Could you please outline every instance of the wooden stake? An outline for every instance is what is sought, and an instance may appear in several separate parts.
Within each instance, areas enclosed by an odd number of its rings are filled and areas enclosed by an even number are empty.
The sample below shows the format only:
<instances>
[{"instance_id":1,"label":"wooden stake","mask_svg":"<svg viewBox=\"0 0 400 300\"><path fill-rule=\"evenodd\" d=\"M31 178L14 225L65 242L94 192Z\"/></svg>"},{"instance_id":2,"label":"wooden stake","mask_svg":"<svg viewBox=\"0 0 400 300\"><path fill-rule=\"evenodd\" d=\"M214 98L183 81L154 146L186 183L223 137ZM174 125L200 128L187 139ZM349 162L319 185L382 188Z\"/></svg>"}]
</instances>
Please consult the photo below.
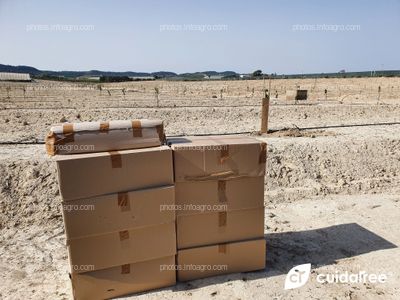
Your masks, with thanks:
<instances>
[{"instance_id":1,"label":"wooden stake","mask_svg":"<svg viewBox=\"0 0 400 300\"><path fill-rule=\"evenodd\" d=\"M381 93L381 86L379 86L378 89L378 96L377 101L379 104Z\"/></svg>"},{"instance_id":2,"label":"wooden stake","mask_svg":"<svg viewBox=\"0 0 400 300\"><path fill-rule=\"evenodd\" d=\"M268 94L268 98L271 99L271 75L269 75L269 85Z\"/></svg>"},{"instance_id":3,"label":"wooden stake","mask_svg":"<svg viewBox=\"0 0 400 300\"><path fill-rule=\"evenodd\" d=\"M270 104L269 94L268 96L262 99L262 103L261 122L261 133L268 133L268 126L269 108L269 102Z\"/></svg>"}]
</instances>

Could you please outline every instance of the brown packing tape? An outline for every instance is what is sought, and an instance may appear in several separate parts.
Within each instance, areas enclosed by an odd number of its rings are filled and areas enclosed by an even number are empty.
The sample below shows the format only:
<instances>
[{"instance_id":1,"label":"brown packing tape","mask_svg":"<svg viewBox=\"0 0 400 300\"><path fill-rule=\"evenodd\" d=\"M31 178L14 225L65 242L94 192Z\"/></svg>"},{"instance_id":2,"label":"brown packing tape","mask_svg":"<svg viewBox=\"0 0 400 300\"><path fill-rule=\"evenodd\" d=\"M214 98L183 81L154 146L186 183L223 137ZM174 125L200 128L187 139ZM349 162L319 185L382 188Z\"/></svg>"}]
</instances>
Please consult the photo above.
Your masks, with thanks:
<instances>
[{"instance_id":1,"label":"brown packing tape","mask_svg":"<svg viewBox=\"0 0 400 300\"><path fill-rule=\"evenodd\" d=\"M50 132L47 136L45 142L46 146L46 150L49 155L54 155L58 153L58 145L63 145L74 142L74 133L72 132L63 134L61 137L56 135L54 132Z\"/></svg>"},{"instance_id":2,"label":"brown packing tape","mask_svg":"<svg viewBox=\"0 0 400 300\"><path fill-rule=\"evenodd\" d=\"M100 122L100 132L107 132L108 134L109 128L109 122Z\"/></svg>"},{"instance_id":3,"label":"brown packing tape","mask_svg":"<svg viewBox=\"0 0 400 300\"><path fill-rule=\"evenodd\" d=\"M160 141L163 143L166 141L166 137L165 136L163 124L159 125L157 125L156 128Z\"/></svg>"},{"instance_id":4,"label":"brown packing tape","mask_svg":"<svg viewBox=\"0 0 400 300\"><path fill-rule=\"evenodd\" d=\"M127 192L118 192L118 205L120 208L122 213L124 211L128 211L130 210L130 206L129 195Z\"/></svg>"},{"instance_id":5,"label":"brown packing tape","mask_svg":"<svg viewBox=\"0 0 400 300\"><path fill-rule=\"evenodd\" d=\"M218 216L219 227L222 227L227 225L227 212L220 212L219 211Z\"/></svg>"},{"instance_id":6,"label":"brown packing tape","mask_svg":"<svg viewBox=\"0 0 400 300\"><path fill-rule=\"evenodd\" d=\"M218 247L218 253L225 253L223 254L227 253L227 244L219 244Z\"/></svg>"},{"instance_id":7,"label":"brown packing tape","mask_svg":"<svg viewBox=\"0 0 400 300\"><path fill-rule=\"evenodd\" d=\"M124 231L120 231L119 233L120 241L123 241L129 239L129 231L125 230Z\"/></svg>"},{"instance_id":8,"label":"brown packing tape","mask_svg":"<svg viewBox=\"0 0 400 300\"><path fill-rule=\"evenodd\" d=\"M111 162L112 168L121 168L122 166L122 159L121 154L117 151L109 151Z\"/></svg>"},{"instance_id":9,"label":"brown packing tape","mask_svg":"<svg viewBox=\"0 0 400 300\"><path fill-rule=\"evenodd\" d=\"M124 264L126 265L122 265L121 268L121 274L129 274L130 272L130 264Z\"/></svg>"},{"instance_id":10,"label":"brown packing tape","mask_svg":"<svg viewBox=\"0 0 400 300\"><path fill-rule=\"evenodd\" d=\"M218 201L221 202L227 202L226 189L226 181L224 180L218 180Z\"/></svg>"},{"instance_id":11,"label":"brown packing tape","mask_svg":"<svg viewBox=\"0 0 400 300\"><path fill-rule=\"evenodd\" d=\"M227 145L222 145L222 148L220 152L220 164L224 164L227 159L228 161L229 155L229 146Z\"/></svg>"},{"instance_id":12,"label":"brown packing tape","mask_svg":"<svg viewBox=\"0 0 400 300\"><path fill-rule=\"evenodd\" d=\"M63 134L65 135L71 133L75 132L74 131L73 128L73 124L71 123L65 123L67 124L63 124Z\"/></svg>"},{"instance_id":13,"label":"brown packing tape","mask_svg":"<svg viewBox=\"0 0 400 300\"><path fill-rule=\"evenodd\" d=\"M263 164L266 163L267 155L267 151L266 153L267 148L267 144L265 143L261 143L260 147L261 149L260 148L259 160L259 164Z\"/></svg>"},{"instance_id":14,"label":"brown packing tape","mask_svg":"<svg viewBox=\"0 0 400 300\"><path fill-rule=\"evenodd\" d=\"M48 154L52 156L56 154L57 152L57 147L56 149L55 144L56 138L54 132L49 132L46 137L45 142L46 150Z\"/></svg>"},{"instance_id":15,"label":"brown packing tape","mask_svg":"<svg viewBox=\"0 0 400 300\"><path fill-rule=\"evenodd\" d=\"M209 180L228 179L244 177L243 175L239 175L237 171L228 170L230 171L226 171L218 172L210 174L198 176L186 176L183 178L187 181L202 181Z\"/></svg>"},{"instance_id":16,"label":"brown packing tape","mask_svg":"<svg viewBox=\"0 0 400 300\"><path fill-rule=\"evenodd\" d=\"M133 137L142 137L142 130L141 121L139 120L132 120L132 125Z\"/></svg>"}]
</instances>

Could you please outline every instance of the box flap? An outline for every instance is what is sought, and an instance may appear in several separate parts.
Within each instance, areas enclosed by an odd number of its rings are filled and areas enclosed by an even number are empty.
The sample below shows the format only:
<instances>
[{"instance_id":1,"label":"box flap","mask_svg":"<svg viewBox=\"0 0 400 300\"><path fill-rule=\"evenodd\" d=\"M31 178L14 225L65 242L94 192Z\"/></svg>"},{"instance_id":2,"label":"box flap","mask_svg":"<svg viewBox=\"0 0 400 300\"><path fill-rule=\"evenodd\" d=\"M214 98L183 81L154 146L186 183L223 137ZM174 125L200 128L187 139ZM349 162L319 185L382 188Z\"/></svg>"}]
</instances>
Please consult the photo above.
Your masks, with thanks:
<instances>
[{"instance_id":1,"label":"box flap","mask_svg":"<svg viewBox=\"0 0 400 300\"><path fill-rule=\"evenodd\" d=\"M64 201L91 197L106 194L160 186L173 184L172 152L170 148L165 146L151 148L97 153L68 155L64 156L57 156L58 176L61 195Z\"/></svg>"},{"instance_id":2,"label":"box flap","mask_svg":"<svg viewBox=\"0 0 400 300\"><path fill-rule=\"evenodd\" d=\"M174 170L176 182L225 178L230 178L252 176L252 177L265 175L266 151L266 144L253 138L241 136L225 137L189 137L168 139L168 143L174 151Z\"/></svg>"},{"instance_id":3,"label":"box flap","mask_svg":"<svg viewBox=\"0 0 400 300\"><path fill-rule=\"evenodd\" d=\"M176 273L174 268L169 268L164 266L175 266L175 256L169 256L132 264L128 264L107 269L79 274L72 274L71 279L73 290L74 299L78 300L89 299L107 299L125 295L173 285L176 283Z\"/></svg>"},{"instance_id":4,"label":"box flap","mask_svg":"<svg viewBox=\"0 0 400 300\"><path fill-rule=\"evenodd\" d=\"M222 211L228 211L264 207L264 176L257 177L247 177L225 180L193 181L177 182L175 186L176 190L176 214L180 216L201 213L208 213Z\"/></svg>"},{"instance_id":5,"label":"box flap","mask_svg":"<svg viewBox=\"0 0 400 300\"><path fill-rule=\"evenodd\" d=\"M264 207L260 208L250 209L232 211L177 216L177 243L178 249L190 248L199 246L208 245L255 238L260 238L264 236Z\"/></svg>"},{"instance_id":6,"label":"box flap","mask_svg":"<svg viewBox=\"0 0 400 300\"><path fill-rule=\"evenodd\" d=\"M266 259L266 243L265 239L259 239L255 240L245 241L194 248L178 251L177 259L178 267L178 281L184 281L225 274L241 272L246 272L265 269Z\"/></svg>"},{"instance_id":7,"label":"box flap","mask_svg":"<svg viewBox=\"0 0 400 300\"><path fill-rule=\"evenodd\" d=\"M175 222L175 211L160 209L164 206L173 206L175 202L174 191L174 186L166 186L162 187L110 194L88 198L63 202L63 212L66 235L67 239L71 239L126 230L166 223Z\"/></svg>"},{"instance_id":8,"label":"box flap","mask_svg":"<svg viewBox=\"0 0 400 300\"><path fill-rule=\"evenodd\" d=\"M68 242L68 248L71 268L71 272L76 273L83 273L89 270L93 271L108 268L125 264L138 262L176 254L176 245L175 222L170 223L146 227L130 230L124 230L117 232L70 240Z\"/></svg>"}]
</instances>

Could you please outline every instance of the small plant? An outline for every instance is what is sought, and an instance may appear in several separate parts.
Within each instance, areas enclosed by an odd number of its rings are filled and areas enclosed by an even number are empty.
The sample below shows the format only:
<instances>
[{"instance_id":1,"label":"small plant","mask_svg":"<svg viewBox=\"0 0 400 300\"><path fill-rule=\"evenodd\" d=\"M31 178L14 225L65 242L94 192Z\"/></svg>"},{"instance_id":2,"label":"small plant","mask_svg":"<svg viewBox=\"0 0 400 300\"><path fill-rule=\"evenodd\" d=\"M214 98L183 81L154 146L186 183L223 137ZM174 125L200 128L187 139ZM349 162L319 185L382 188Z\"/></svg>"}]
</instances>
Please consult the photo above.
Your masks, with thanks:
<instances>
[{"instance_id":1,"label":"small plant","mask_svg":"<svg viewBox=\"0 0 400 300\"><path fill-rule=\"evenodd\" d=\"M154 87L155 95L157 106L158 108L159 104L159 95L160 91L158 87Z\"/></svg>"},{"instance_id":2,"label":"small plant","mask_svg":"<svg viewBox=\"0 0 400 300\"><path fill-rule=\"evenodd\" d=\"M101 84L98 84L97 87L98 91L99 90L101 96L101 93L102 89L103 89Z\"/></svg>"},{"instance_id":3,"label":"small plant","mask_svg":"<svg viewBox=\"0 0 400 300\"><path fill-rule=\"evenodd\" d=\"M6 87L7 94L7 98L10 99L10 95L11 87L9 86Z\"/></svg>"},{"instance_id":4,"label":"small plant","mask_svg":"<svg viewBox=\"0 0 400 300\"><path fill-rule=\"evenodd\" d=\"M381 93L381 86L378 86L378 96L377 101L379 104Z\"/></svg>"}]
</instances>

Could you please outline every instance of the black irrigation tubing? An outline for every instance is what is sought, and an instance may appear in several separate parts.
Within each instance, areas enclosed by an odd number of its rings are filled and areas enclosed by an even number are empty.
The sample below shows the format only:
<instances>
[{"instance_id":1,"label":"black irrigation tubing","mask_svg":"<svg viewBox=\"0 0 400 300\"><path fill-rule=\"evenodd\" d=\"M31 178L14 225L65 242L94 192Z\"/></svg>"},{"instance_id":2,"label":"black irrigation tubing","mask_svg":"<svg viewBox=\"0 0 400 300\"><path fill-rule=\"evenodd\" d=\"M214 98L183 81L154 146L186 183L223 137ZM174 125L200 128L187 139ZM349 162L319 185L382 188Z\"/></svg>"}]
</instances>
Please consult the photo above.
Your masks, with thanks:
<instances>
[{"instance_id":1,"label":"black irrigation tubing","mask_svg":"<svg viewBox=\"0 0 400 300\"><path fill-rule=\"evenodd\" d=\"M258 132L259 131L241 131L243 132L238 132L220 133L201 133L189 134L191 133L186 134L170 135L166 136L167 140L169 138L181 137L190 136L205 136L220 135L224 136L231 135L250 134L254 134Z\"/></svg>"},{"instance_id":2,"label":"black irrigation tubing","mask_svg":"<svg viewBox=\"0 0 400 300\"><path fill-rule=\"evenodd\" d=\"M349 127L347 128L355 127L359 127L378 126L399 125L400 125L400 122L382 122L380 123L359 124L355 124L339 125L332 125L322 126L308 127L298 128L301 130L315 130L319 129L338 128L344 128Z\"/></svg>"},{"instance_id":3,"label":"black irrigation tubing","mask_svg":"<svg viewBox=\"0 0 400 300\"><path fill-rule=\"evenodd\" d=\"M20 141L4 141L6 142L0 141L0 145L34 145L45 144L45 142L43 141L32 141L30 142L26 141L28 142Z\"/></svg>"},{"instance_id":4,"label":"black irrigation tubing","mask_svg":"<svg viewBox=\"0 0 400 300\"><path fill-rule=\"evenodd\" d=\"M389 122L385 123L381 123L361 124L334 125L323 126L309 127L292 127L302 131L305 130L312 130L321 129L334 128L357 127L377 126L400 125L400 122ZM256 130L254 131L245 131L222 133L196 133L192 134L192 133L172 135L168 135L167 138L183 137L188 135L193 136L203 136L220 135L224 136L231 135L250 134L254 135L260 132ZM39 140L35 141L27 142L21 141L12 142L14 141L8 141L4 142L0 141L0 145L36 145L45 144L45 140ZM285 131L292 128L283 128L281 129L270 129L269 132L273 133L281 131Z\"/></svg>"},{"instance_id":5,"label":"black irrigation tubing","mask_svg":"<svg viewBox=\"0 0 400 300\"><path fill-rule=\"evenodd\" d=\"M312 127L303 127L301 128L296 126L297 129L301 131L306 130L313 130L320 129L335 128L356 127L379 126L396 125L400 125L400 122L388 122L386 123L359 124L337 125L320 126ZM167 138L172 138L188 136L203 136L220 135L224 136L231 135L252 134L250 135L258 134L260 131L242 131L238 132L218 133L198 133L190 134L192 133L172 135L168 135ZM0 141L0 145L40 145L45 144L45 140L38 140L36 141L14 141L16 142L10 141ZM280 129L270 129L268 132L273 133L290 129L291 128L284 128Z\"/></svg>"},{"instance_id":6,"label":"black irrigation tubing","mask_svg":"<svg viewBox=\"0 0 400 300\"><path fill-rule=\"evenodd\" d=\"M106 106L93 108L82 106L84 107L22 107L10 107L4 109L8 110L35 110L39 109L46 110L54 110L67 109L71 110L80 109L145 109L149 108L156 109L168 109L191 108L227 108L256 107L261 107L261 104L253 105L246 104L244 105L195 105L197 106L192 105L184 106L180 105L172 106L173 105L165 106ZM307 104L281 104L271 104L270 107L289 106L300 107L319 106L323 106L327 107L336 103L324 103L327 105L320 105L323 103ZM359 103L355 104L344 104L339 107L352 106L359 106L370 105L370 103Z\"/></svg>"},{"instance_id":7,"label":"black irrigation tubing","mask_svg":"<svg viewBox=\"0 0 400 300\"><path fill-rule=\"evenodd\" d=\"M250 107L261 107L260 103L257 105L233 105L235 106L229 105L231 106L212 105L204 106L206 105L194 106L115 106L103 107L89 108L94 110L101 109L130 109L128 108L135 109L145 109L149 108L160 109L165 109L188 108L227 108ZM81 107L28 107L18 107L6 108L6 110L20 110L27 109L25 110L32 109L54 110L67 109L86 109L89 107Z\"/></svg>"},{"instance_id":8,"label":"black irrigation tubing","mask_svg":"<svg viewBox=\"0 0 400 300\"><path fill-rule=\"evenodd\" d=\"M187 136L205 136L220 135L224 136L231 135L250 134L254 134L258 132L259 131L243 131L239 132L219 133L196 133L192 134L190 133L186 134L170 135L166 136L167 139L170 138L182 137ZM14 142L12 141L0 142L0 145L38 145L45 144L45 141L41 140L37 140L39 141L26 142L22 141L17 142L19 141Z\"/></svg>"}]
</instances>

